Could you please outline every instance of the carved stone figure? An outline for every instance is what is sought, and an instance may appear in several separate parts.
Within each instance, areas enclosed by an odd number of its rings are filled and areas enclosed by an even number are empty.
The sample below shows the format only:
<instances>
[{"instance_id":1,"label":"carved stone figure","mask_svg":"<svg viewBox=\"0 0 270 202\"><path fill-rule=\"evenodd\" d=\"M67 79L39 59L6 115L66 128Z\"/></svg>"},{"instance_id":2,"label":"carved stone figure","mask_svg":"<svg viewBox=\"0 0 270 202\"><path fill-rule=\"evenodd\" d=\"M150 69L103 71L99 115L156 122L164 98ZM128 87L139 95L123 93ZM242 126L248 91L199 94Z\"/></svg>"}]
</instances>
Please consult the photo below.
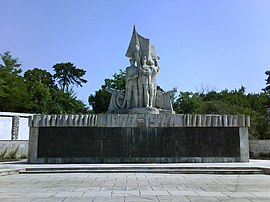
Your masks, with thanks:
<instances>
[{"instance_id":1,"label":"carved stone figure","mask_svg":"<svg viewBox=\"0 0 270 202\"><path fill-rule=\"evenodd\" d=\"M139 92L139 106L142 107L149 107L150 105L150 93L151 81L151 77L152 71L150 66L146 64L146 57L144 57L142 63L142 64L139 69L139 76L138 80Z\"/></svg>"},{"instance_id":2,"label":"carved stone figure","mask_svg":"<svg viewBox=\"0 0 270 202\"><path fill-rule=\"evenodd\" d=\"M150 45L150 40L143 37L139 35L136 31L134 25L132 36L126 55L130 60L130 66L126 68L126 83L125 90L115 90L107 88L105 90L112 94L108 112L112 113L174 113L172 106L171 98L171 94L176 92L176 90L168 91L167 92L157 91L156 77L160 70L158 62L159 58L156 54L154 45Z\"/></svg>"},{"instance_id":3,"label":"carved stone figure","mask_svg":"<svg viewBox=\"0 0 270 202\"><path fill-rule=\"evenodd\" d=\"M126 68L126 104L127 102L126 108L128 109L134 107L138 107L138 78L139 74L138 73L138 69L135 65L135 59L130 59L130 66Z\"/></svg>"},{"instance_id":4,"label":"carved stone figure","mask_svg":"<svg viewBox=\"0 0 270 202\"><path fill-rule=\"evenodd\" d=\"M159 67L157 60L160 58L158 57L156 58L155 58L149 62L150 64L151 70L152 68L151 74L150 91L150 107L155 107L155 103L157 90L156 77L158 73L160 68Z\"/></svg>"}]
</instances>

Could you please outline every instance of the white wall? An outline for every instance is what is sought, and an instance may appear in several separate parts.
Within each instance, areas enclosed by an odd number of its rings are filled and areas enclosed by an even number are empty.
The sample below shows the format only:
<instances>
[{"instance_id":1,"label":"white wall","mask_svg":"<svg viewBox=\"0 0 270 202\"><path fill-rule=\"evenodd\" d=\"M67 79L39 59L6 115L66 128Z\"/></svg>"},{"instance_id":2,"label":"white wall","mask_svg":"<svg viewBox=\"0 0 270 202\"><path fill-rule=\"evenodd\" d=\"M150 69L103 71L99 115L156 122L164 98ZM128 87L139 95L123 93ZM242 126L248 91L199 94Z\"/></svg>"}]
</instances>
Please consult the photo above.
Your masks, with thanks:
<instances>
[{"instance_id":1,"label":"white wall","mask_svg":"<svg viewBox=\"0 0 270 202\"><path fill-rule=\"evenodd\" d=\"M0 140L11 140L11 132L12 122L12 118L10 117L0 117Z\"/></svg>"},{"instance_id":2,"label":"white wall","mask_svg":"<svg viewBox=\"0 0 270 202\"><path fill-rule=\"evenodd\" d=\"M18 140L29 140L29 131L28 122L28 118L20 118L19 121L19 131Z\"/></svg>"},{"instance_id":3,"label":"white wall","mask_svg":"<svg viewBox=\"0 0 270 202\"><path fill-rule=\"evenodd\" d=\"M19 129L18 140L29 140L29 133L28 120L29 116L32 116L32 114L17 113L9 112L0 112L0 140L11 140L12 122L12 116L18 116L19 118Z\"/></svg>"}]
</instances>

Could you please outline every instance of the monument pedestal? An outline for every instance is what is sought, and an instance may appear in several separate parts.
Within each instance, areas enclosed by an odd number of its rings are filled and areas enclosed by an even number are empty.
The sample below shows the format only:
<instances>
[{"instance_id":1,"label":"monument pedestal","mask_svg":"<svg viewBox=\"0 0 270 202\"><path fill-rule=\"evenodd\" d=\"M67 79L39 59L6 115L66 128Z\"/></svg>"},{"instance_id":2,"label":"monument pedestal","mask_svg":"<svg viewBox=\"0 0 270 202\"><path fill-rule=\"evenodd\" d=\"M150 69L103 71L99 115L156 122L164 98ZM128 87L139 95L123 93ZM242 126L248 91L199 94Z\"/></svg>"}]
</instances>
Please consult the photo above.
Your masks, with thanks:
<instances>
[{"instance_id":1,"label":"monument pedestal","mask_svg":"<svg viewBox=\"0 0 270 202\"><path fill-rule=\"evenodd\" d=\"M248 128L250 125L250 116L221 115L191 115L169 114L100 114L98 115L36 115L31 119L30 124L29 157L27 162L32 163L168 163L191 162L249 162Z\"/></svg>"}]
</instances>

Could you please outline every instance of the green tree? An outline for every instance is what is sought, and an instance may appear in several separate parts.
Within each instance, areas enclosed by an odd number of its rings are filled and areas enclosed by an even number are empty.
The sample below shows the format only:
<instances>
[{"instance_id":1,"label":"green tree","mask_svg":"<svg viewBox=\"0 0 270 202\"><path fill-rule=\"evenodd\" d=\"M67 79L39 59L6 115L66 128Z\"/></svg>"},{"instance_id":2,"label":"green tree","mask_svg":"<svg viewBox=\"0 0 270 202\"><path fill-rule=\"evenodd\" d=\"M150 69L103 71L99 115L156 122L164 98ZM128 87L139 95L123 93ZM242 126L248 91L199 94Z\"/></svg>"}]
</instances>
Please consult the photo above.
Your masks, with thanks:
<instances>
[{"instance_id":1,"label":"green tree","mask_svg":"<svg viewBox=\"0 0 270 202\"><path fill-rule=\"evenodd\" d=\"M31 106L28 94L27 87L25 84L24 79L20 74L23 71L20 69L21 63L19 63L18 59L11 56L10 52L5 52L4 54L0 54L0 56L4 64L0 64L0 111L8 111L27 112L30 108Z\"/></svg>"},{"instance_id":2,"label":"green tree","mask_svg":"<svg viewBox=\"0 0 270 202\"><path fill-rule=\"evenodd\" d=\"M255 94L250 93L246 94L243 86L239 89L230 91L226 89L219 92L211 91L207 93L180 92L179 97L175 100L174 104L174 108L177 113L204 114L225 114L242 115L242 114L251 116L251 126L249 130L250 138L255 138L264 139L269 138L269 126L265 104L268 100L266 93L259 93Z\"/></svg>"},{"instance_id":3,"label":"green tree","mask_svg":"<svg viewBox=\"0 0 270 202\"><path fill-rule=\"evenodd\" d=\"M117 90L124 90L125 88L125 78L126 72L120 69L119 68L119 73L117 74L118 73L113 74L113 78L111 79L108 78L104 80L105 84L100 88L104 89L107 86L112 89Z\"/></svg>"},{"instance_id":4,"label":"green tree","mask_svg":"<svg viewBox=\"0 0 270 202\"><path fill-rule=\"evenodd\" d=\"M52 99L51 94L51 89L47 86L44 84L40 82L34 82L36 83L32 83L32 85L28 85L28 90L29 96L31 100L31 107L30 112L33 113L41 113L45 114L49 113L49 103Z\"/></svg>"},{"instance_id":5,"label":"green tree","mask_svg":"<svg viewBox=\"0 0 270 202\"><path fill-rule=\"evenodd\" d=\"M23 72L20 68L21 64L17 58L13 58L9 52L5 52L4 54L0 54L3 64L0 64L0 111L9 111L39 113L46 113L50 114L54 113L87 113L88 110L82 101L78 100L70 85L73 84L77 86L80 86L87 81L82 78L85 73L85 71L81 69L77 69L72 63L63 63L54 65L56 73L54 76L45 70L37 68L25 72L23 78L20 74ZM60 90L55 83L54 77L56 78L61 86Z\"/></svg>"},{"instance_id":6,"label":"green tree","mask_svg":"<svg viewBox=\"0 0 270 202\"><path fill-rule=\"evenodd\" d=\"M49 103L49 109L48 113L51 114L81 114L88 113L88 110L83 102L77 99L77 98L73 92L71 92L71 90L67 92L63 92L63 91L56 88L52 88L51 90L51 94L52 98Z\"/></svg>"},{"instance_id":7,"label":"green tree","mask_svg":"<svg viewBox=\"0 0 270 202\"><path fill-rule=\"evenodd\" d=\"M49 111L49 103L52 99L51 94L51 88L55 88L53 77L50 73L45 70L44 70L37 68L32 69L34 70L29 70L24 73L24 77L26 85L27 85L28 93L29 96L31 101L31 107L30 112L33 113L48 113Z\"/></svg>"},{"instance_id":8,"label":"green tree","mask_svg":"<svg viewBox=\"0 0 270 202\"><path fill-rule=\"evenodd\" d=\"M110 100L111 95L107 92L101 89L97 91L95 91L95 95L91 94L88 99L89 104L94 112L95 113L103 113L109 110L108 109L108 108Z\"/></svg>"},{"instance_id":9,"label":"green tree","mask_svg":"<svg viewBox=\"0 0 270 202\"><path fill-rule=\"evenodd\" d=\"M203 104L203 100L199 93L185 92L180 92L179 95L179 97L174 101L173 106L176 113L183 114L191 114L202 113L201 108Z\"/></svg>"},{"instance_id":10,"label":"green tree","mask_svg":"<svg viewBox=\"0 0 270 202\"><path fill-rule=\"evenodd\" d=\"M265 79L266 83L266 87L262 89L263 91L269 94L270 90L270 72L268 69L265 73L267 77L266 81Z\"/></svg>"},{"instance_id":11,"label":"green tree","mask_svg":"<svg viewBox=\"0 0 270 202\"><path fill-rule=\"evenodd\" d=\"M82 77L85 75L86 71L82 69L77 68L75 65L69 62L68 62L66 63L59 63L53 66L53 68L55 72L54 77L58 82L60 86L63 91L68 91L69 85L72 84L82 87L82 84L88 82Z\"/></svg>"},{"instance_id":12,"label":"green tree","mask_svg":"<svg viewBox=\"0 0 270 202\"><path fill-rule=\"evenodd\" d=\"M22 72L21 67L20 69L21 64L18 59L19 58L12 58L12 57L9 51L8 52L4 52L4 54L0 54L0 56L4 64L0 64L1 71L5 71L9 74L17 76L18 75Z\"/></svg>"},{"instance_id":13,"label":"green tree","mask_svg":"<svg viewBox=\"0 0 270 202\"><path fill-rule=\"evenodd\" d=\"M54 87L55 85L54 79L52 74L49 72L45 70L37 68L32 69L34 70L28 70L24 73L24 77L27 82L32 83L36 83L38 82L43 84L49 87Z\"/></svg>"},{"instance_id":14,"label":"green tree","mask_svg":"<svg viewBox=\"0 0 270 202\"><path fill-rule=\"evenodd\" d=\"M110 100L111 95L107 92L104 90L107 85L110 88L117 90L121 90L125 89L125 78L126 72L120 69L118 74L114 74L112 79L107 78L104 81L105 84L100 87L102 88L97 91L95 91L95 95L91 94L88 99L89 104L92 108L95 114L96 113L103 113L107 111L109 106Z\"/></svg>"},{"instance_id":15,"label":"green tree","mask_svg":"<svg viewBox=\"0 0 270 202\"><path fill-rule=\"evenodd\" d=\"M82 84L88 82L82 77L85 75L86 71L78 68L68 61L67 63L59 63L53 66L55 73L53 76L58 82L61 89L61 93L58 89L52 88L51 92L52 98L52 100L50 104L50 113L88 113L88 110L83 102L77 99L72 87L70 87L71 84L74 85L82 87Z\"/></svg>"}]
</instances>

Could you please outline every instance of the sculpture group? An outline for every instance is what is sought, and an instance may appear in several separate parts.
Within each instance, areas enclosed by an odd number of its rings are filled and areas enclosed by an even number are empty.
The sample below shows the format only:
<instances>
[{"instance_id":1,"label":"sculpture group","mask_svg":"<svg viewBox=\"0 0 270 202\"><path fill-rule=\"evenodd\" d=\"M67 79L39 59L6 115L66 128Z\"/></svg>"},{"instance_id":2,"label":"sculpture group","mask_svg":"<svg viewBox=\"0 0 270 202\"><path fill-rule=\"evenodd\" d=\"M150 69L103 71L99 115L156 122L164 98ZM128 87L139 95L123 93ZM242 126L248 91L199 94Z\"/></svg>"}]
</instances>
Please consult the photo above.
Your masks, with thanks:
<instances>
[{"instance_id":1,"label":"sculpture group","mask_svg":"<svg viewBox=\"0 0 270 202\"><path fill-rule=\"evenodd\" d=\"M156 77L160 70L160 67L158 62L159 58L155 52L155 47L150 44L150 40L143 37L138 34L134 26L132 35L131 39L126 55L129 59L131 65L126 68L126 83L125 90L118 91L107 87L106 91L112 94L111 99L108 111L110 113L156 113L154 114L163 113L174 113L172 107L171 98L171 94L177 91L174 89L170 91L166 92L157 89Z\"/></svg>"}]
</instances>

